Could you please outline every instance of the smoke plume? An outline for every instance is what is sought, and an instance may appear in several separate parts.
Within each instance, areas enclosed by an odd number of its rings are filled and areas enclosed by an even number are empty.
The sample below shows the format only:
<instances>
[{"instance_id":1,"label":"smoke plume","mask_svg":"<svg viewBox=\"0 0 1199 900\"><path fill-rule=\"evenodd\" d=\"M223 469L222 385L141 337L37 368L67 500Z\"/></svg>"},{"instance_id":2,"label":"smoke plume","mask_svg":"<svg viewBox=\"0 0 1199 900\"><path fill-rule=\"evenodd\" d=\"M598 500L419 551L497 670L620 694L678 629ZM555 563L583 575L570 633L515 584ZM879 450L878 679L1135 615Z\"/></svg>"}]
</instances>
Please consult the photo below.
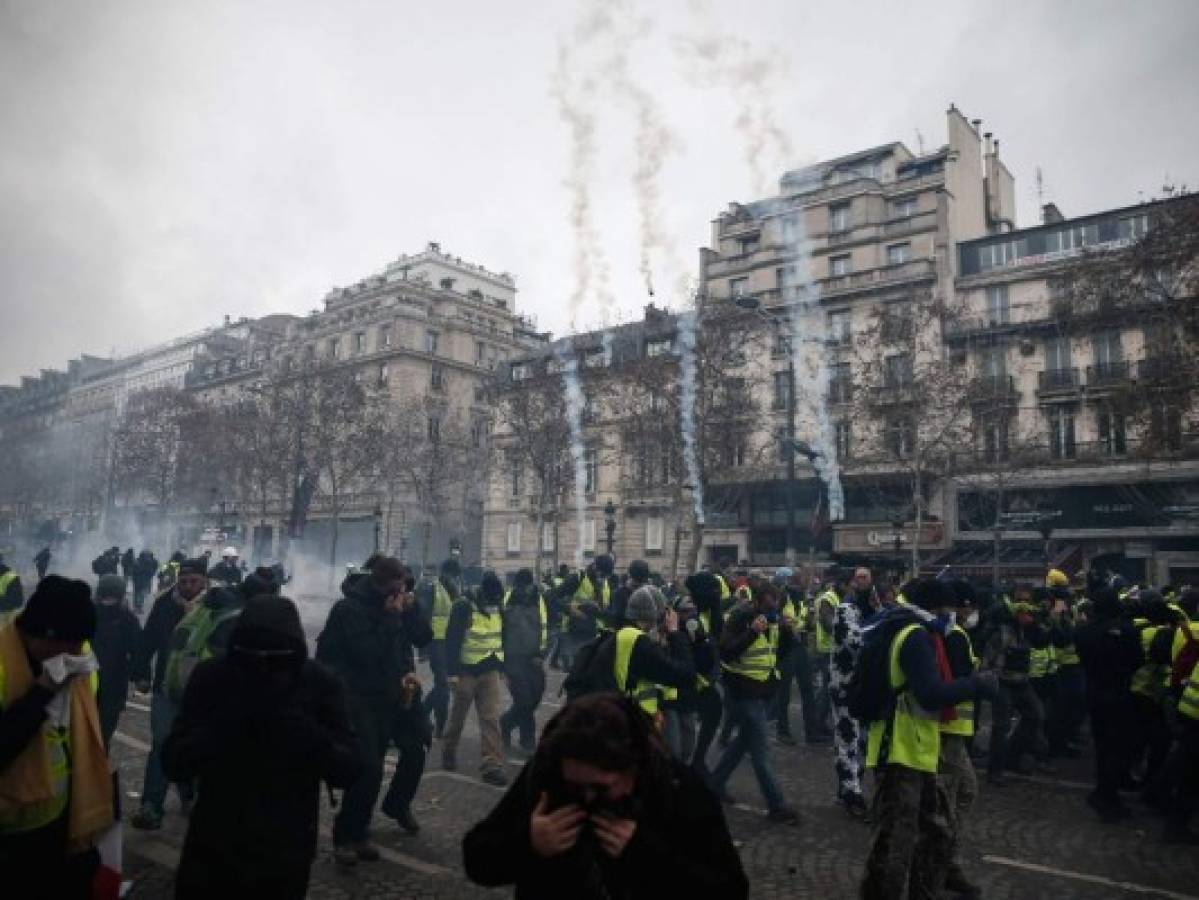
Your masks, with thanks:
<instances>
[{"instance_id":1,"label":"smoke plume","mask_svg":"<svg viewBox=\"0 0 1199 900\"><path fill-rule=\"evenodd\" d=\"M702 473L699 460L696 430L696 411L698 387L697 378L696 311L688 310L678 315L678 325L681 395L680 415L683 441L683 456L688 480L691 484L695 518L698 525L704 525L704 503Z\"/></svg>"}]
</instances>

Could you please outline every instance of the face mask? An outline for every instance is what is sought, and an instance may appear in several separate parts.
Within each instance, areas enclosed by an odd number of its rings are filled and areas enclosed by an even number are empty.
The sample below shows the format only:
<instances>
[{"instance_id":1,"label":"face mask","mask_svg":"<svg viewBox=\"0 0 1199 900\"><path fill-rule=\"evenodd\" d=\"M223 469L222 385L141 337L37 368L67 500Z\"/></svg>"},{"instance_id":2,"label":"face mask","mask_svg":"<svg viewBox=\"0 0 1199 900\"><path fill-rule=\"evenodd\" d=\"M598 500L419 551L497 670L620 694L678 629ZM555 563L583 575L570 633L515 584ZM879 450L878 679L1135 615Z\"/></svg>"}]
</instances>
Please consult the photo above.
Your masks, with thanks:
<instances>
[{"instance_id":1,"label":"face mask","mask_svg":"<svg viewBox=\"0 0 1199 900\"><path fill-rule=\"evenodd\" d=\"M965 621L965 627L968 629L972 629L976 627L979 621L979 612L976 610L970 613Z\"/></svg>"}]
</instances>

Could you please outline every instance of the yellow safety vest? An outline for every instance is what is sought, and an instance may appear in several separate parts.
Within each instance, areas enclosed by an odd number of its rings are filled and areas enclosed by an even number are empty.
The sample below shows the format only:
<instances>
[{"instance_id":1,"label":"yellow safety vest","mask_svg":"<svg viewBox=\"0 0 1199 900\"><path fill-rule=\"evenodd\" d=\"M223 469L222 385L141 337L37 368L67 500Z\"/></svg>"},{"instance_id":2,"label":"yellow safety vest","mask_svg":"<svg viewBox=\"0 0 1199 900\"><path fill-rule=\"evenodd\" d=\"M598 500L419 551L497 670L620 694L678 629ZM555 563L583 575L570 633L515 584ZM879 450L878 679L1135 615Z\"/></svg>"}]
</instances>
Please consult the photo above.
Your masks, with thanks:
<instances>
[{"instance_id":1,"label":"yellow safety vest","mask_svg":"<svg viewBox=\"0 0 1199 900\"><path fill-rule=\"evenodd\" d=\"M45 802L11 809L0 816L0 835L25 833L44 827L59 818L67 808L70 795L70 737L69 728L55 728L45 721L41 727L42 737L48 747L54 796ZM0 663L0 710L5 706L7 681L7 674ZM99 674L95 671L89 675L89 683L94 696L99 685ZM82 654L92 653L90 642L83 642Z\"/></svg>"},{"instance_id":2,"label":"yellow safety vest","mask_svg":"<svg viewBox=\"0 0 1199 900\"><path fill-rule=\"evenodd\" d=\"M1080 664L1080 660L1074 642L1072 641L1064 647L1058 648L1056 656L1059 670L1067 666L1076 665Z\"/></svg>"},{"instance_id":3,"label":"yellow safety vest","mask_svg":"<svg viewBox=\"0 0 1199 900\"><path fill-rule=\"evenodd\" d=\"M722 668L755 681L766 682L776 668L779 633L778 624L771 624L765 633L759 634L734 663L722 662Z\"/></svg>"},{"instance_id":4,"label":"yellow safety vest","mask_svg":"<svg viewBox=\"0 0 1199 900\"><path fill-rule=\"evenodd\" d=\"M903 643L912 633L923 629L920 624L911 624L902 629L892 642L890 650L889 674L890 684L896 692L896 708L891 722L877 721L871 723L868 738L867 766L873 768L879 766L884 733L890 728L890 744L885 764L899 765L919 771L936 774L940 747L939 711L927 711L919 705L911 691L906 689L904 676L900 663L900 655Z\"/></svg>"},{"instance_id":5,"label":"yellow safety vest","mask_svg":"<svg viewBox=\"0 0 1199 900\"><path fill-rule=\"evenodd\" d=\"M956 718L947 722L940 723L941 733L969 737L974 734L974 700L964 700L955 706ZM972 670L977 668L978 659L974 652L971 640L967 632L960 626L955 624L951 632L959 634L965 639L971 660Z\"/></svg>"},{"instance_id":6,"label":"yellow safety vest","mask_svg":"<svg viewBox=\"0 0 1199 900\"><path fill-rule=\"evenodd\" d=\"M821 653L832 653L832 632L821 623L821 606L830 605L835 609L839 604L839 599L833 590L822 592L816 599L815 604L816 613L815 620L816 642L816 652Z\"/></svg>"},{"instance_id":7,"label":"yellow safety vest","mask_svg":"<svg viewBox=\"0 0 1199 900\"><path fill-rule=\"evenodd\" d=\"M1194 720L1199 720L1199 673L1192 669L1183 685L1183 691L1178 706L1178 713ZM1192 636L1199 640L1199 624L1185 623L1177 627L1171 651L1171 658L1172 662L1176 661L1187 642L1183 628L1189 629Z\"/></svg>"},{"instance_id":8,"label":"yellow safety vest","mask_svg":"<svg viewBox=\"0 0 1199 900\"><path fill-rule=\"evenodd\" d=\"M1047 647L1030 649L1030 658L1029 679L1034 680L1046 677L1052 673L1053 662L1051 648Z\"/></svg>"},{"instance_id":9,"label":"yellow safety vest","mask_svg":"<svg viewBox=\"0 0 1199 900\"><path fill-rule=\"evenodd\" d=\"M10 586L18 577L17 571L11 570L0 576L0 597L3 597L7 592Z\"/></svg>"},{"instance_id":10,"label":"yellow safety vest","mask_svg":"<svg viewBox=\"0 0 1199 900\"><path fill-rule=\"evenodd\" d=\"M1133 675L1130 688L1133 693L1139 694L1154 700L1160 700L1165 686L1168 681L1168 667L1148 662L1137 669ZM1148 659L1149 650L1153 640L1159 632L1162 626L1152 626L1147 623L1138 626L1141 642L1146 659Z\"/></svg>"},{"instance_id":11,"label":"yellow safety vest","mask_svg":"<svg viewBox=\"0 0 1199 900\"><path fill-rule=\"evenodd\" d=\"M625 626L616 633L616 646L614 662L614 676L619 690L631 696L647 714L652 717L657 716L662 689L656 684L639 678L634 685L628 686L629 669L634 645L643 632L634 626Z\"/></svg>"},{"instance_id":12,"label":"yellow safety vest","mask_svg":"<svg viewBox=\"0 0 1199 900\"><path fill-rule=\"evenodd\" d=\"M453 602L448 592L439 579L434 579L434 586L433 601L431 611L431 624L434 640L444 640L445 638Z\"/></svg>"},{"instance_id":13,"label":"yellow safety vest","mask_svg":"<svg viewBox=\"0 0 1199 900\"><path fill-rule=\"evenodd\" d=\"M465 635L460 655L460 662L464 665L476 665L493 654L501 663L504 658L502 642L502 614L498 609L493 613L484 613L472 606L471 613L471 624Z\"/></svg>"}]
</instances>

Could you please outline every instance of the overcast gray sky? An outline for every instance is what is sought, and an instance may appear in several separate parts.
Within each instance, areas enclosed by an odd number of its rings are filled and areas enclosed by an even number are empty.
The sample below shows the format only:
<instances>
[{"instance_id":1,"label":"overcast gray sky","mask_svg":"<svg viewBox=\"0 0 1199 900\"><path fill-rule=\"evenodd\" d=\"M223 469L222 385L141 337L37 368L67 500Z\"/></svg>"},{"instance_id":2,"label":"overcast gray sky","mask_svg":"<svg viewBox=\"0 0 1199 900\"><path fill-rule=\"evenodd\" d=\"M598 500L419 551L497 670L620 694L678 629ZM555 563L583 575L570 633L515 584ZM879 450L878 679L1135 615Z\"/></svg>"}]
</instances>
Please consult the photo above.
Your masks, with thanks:
<instances>
[{"instance_id":1,"label":"overcast gray sky","mask_svg":"<svg viewBox=\"0 0 1199 900\"><path fill-rule=\"evenodd\" d=\"M551 90L562 42L569 46L568 73L576 85L600 71L582 111L595 115L591 203L616 302L615 316L632 317L646 300L640 276L635 109L605 79L608 45L578 45L576 3L471 2L185 2L181 0L0 0L0 299L4 335L0 383L88 353L124 352L219 322L222 317L313 310L330 287L349 283L436 239L446 250L518 277L518 307L555 332L565 327L575 278L569 134ZM728 201L754 199L737 93L679 46L711 37L730 63L744 47L783 73L770 83L774 120L792 145L787 156L767 147L770 172L894 140L931 149L945 141L944 111L951 101L995 132L1017 183L1021 225L1036 219L1035 167L1044 172L1045 195L1070 215L1133 203L1159 192L1165 178L1199 187L1199 2L833 2L641 2L635 40L621 39L633 83L647 91L677 149L663 161L659 207L666 242L692 270L713 218ZM672 275L658 253L659 284ZM579 324L593 324L599 313L587 308Z\"/></svg>"}]
</instances>

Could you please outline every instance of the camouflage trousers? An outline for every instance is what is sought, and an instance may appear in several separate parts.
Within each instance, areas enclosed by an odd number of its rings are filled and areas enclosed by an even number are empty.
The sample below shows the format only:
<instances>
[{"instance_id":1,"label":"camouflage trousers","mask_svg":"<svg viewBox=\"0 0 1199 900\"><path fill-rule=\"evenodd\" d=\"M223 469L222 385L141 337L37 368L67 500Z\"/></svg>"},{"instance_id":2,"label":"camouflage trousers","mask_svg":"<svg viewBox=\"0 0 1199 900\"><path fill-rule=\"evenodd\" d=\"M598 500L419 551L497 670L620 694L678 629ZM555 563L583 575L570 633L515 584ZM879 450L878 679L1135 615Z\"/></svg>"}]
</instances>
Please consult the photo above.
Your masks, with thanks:
<instances>
[{"instance_id":1,"label":"camouflage trousers","mask_svg":"<svg viewBox=\"0 0 1199 900\"><path fill-rule=\"evenodd\" d=\"M861 889L862 900L937 900L944 881L952 847L952 841L945 792L938 789L938 776L897 765L886 765L880 773L874 800L875 831Z\"/></svg>"},{"instance_id":2,"label":"camouflage trousers","mask_svg":"<svg viewBox=\"0 0 1199 900\"><path fill-rule=\"evenodd\" d=\"M951 840L947 873L961 874L958 853L962 836L969 813L977 797L978 791L977 776L968 751L968 737L942 734L937 780L939 792L944 793L944 806L948 817Z\"/></svg>"}]
</instances>

